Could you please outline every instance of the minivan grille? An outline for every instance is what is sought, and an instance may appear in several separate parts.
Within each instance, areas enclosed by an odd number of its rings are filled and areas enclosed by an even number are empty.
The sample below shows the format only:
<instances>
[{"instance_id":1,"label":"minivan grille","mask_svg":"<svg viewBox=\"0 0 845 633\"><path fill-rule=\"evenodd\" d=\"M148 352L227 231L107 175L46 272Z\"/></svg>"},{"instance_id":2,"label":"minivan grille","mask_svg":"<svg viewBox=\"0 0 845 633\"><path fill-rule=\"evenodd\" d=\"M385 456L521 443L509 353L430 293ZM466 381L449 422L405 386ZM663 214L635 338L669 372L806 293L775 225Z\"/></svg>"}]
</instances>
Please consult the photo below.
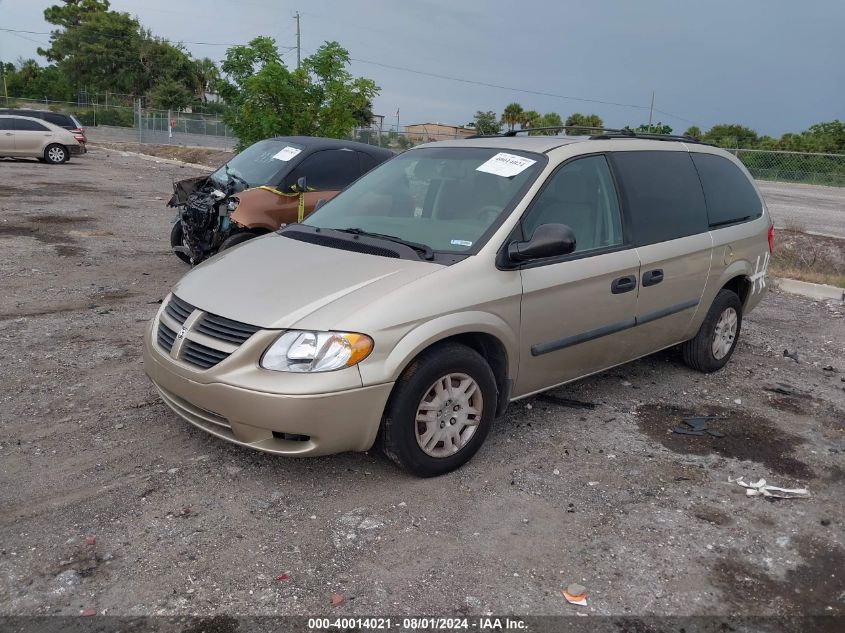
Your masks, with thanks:
<instances>
[{"instance_id":1,"label":"minivan grille","mask_svg":"<svg viewBox=\"0 0 845 633\"><path fill-rule=\"evenodd\" d=\"M236 344L241 344L261 328L211 314L205 314L195 327L195 330L213 338Z\"/></svg>"},{"instance_id":2,"label":"minivan grille","mask_svg":"<svg viewBox=\"0 0 845 633\"><path fill-rule=\"evenodd\" d=\"M157 342L163 349L169 353L171 350L176 338L176 333L162 323L159 323L159 326L157 334Z\"/></svg>"},{"instance_id":3,"label":"minivan grille","mask_svg":"<svg viewBox=\"0 0 845 633\"><path fill-rule=\"evenodd\" d=\"M191 340L187 338L181 352L182 359L191 364L207 369L216 365L230 355L225 352L211 348Z\"/></svg>"},{"instance_id":4,"label":"minivan grille","mask_svg":"<svg viewBox=\"0 0 845 633\"><path fill-rule=\"evenodd\" d=\"M183 301L174 295L172 295L170 300L165 308L165 312L176 321L181 324L185 322L185 321L195 309L195 307Z\"/></svg>"},{"instance_id":5,"label":"minivan grille","mask_svg":"<svg viewBox=\"0 0 845 633\"><path fill-rule=\"evenodd\" d=\"M186 363L204 369L213 367L228 357L232 352L232 345L239 346L262 328L209 313L202 313L199 319L195 318L188 328L184 327L189 317L199 309L172 294L170 299L164 308L164 312L170 320L160 320L156 338L160 347L168 353L173 353L175 357ZM225 350L217 349L213 342L203 339L208 345L197 342L193 337L196 332L221 343ZM174 346L179 336L173 328L174 322L182 327L184 340L174 353Z\"/></svg>"}]
</instances>

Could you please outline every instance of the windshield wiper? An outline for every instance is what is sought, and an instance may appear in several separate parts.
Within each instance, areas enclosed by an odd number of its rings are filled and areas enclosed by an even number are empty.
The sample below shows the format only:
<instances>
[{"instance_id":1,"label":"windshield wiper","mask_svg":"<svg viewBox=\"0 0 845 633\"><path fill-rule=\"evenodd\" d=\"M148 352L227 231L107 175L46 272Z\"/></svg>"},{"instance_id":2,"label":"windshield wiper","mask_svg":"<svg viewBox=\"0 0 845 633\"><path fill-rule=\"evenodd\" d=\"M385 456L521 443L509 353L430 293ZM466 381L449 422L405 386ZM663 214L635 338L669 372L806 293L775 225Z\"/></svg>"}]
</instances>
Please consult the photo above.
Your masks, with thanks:
<instances>
[{"instance_id":1,"label":"windshield wiper","mask_svg":"<svg viewBox=\"0 0 845 633\"><path fill-rule=\"evenodd\" d=\"M355 235L362 235L390 241L410 247L420 253L425 260L434 260L434 252L428 245L406 240L396 236L372 232L356 227L349 227L351 228L334 229L338 231Z\"/></svg>"}]
</instances>

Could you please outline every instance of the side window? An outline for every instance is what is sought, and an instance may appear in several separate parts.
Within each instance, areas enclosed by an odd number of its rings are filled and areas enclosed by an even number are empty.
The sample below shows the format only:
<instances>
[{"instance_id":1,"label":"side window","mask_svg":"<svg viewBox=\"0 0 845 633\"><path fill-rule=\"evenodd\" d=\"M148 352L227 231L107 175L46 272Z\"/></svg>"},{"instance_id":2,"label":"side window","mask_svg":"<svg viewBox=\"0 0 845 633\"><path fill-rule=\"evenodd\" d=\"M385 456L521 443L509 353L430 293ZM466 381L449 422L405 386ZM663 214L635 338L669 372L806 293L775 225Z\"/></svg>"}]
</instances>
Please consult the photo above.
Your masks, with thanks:
<instances>
[{"instance_id":1,"label":"side window","mask_svg":"<svg viewBox=\"0 0 845 633\"><path fill-rule=\"evenodd\" d=\"M357 152L360 161L361 173L363 174L369 171L375 167L379 162L373 157L363 152Z\"/></svg>"},{"instance_id":2,"label":"side window","mask_svg":"<svg viewBox=\"0 0 845 633\"><path fill-rule=\"evenodd\" d=\"M0 131L10 131L14 129L13 123L13 119L6 117L0 117Z\"/></svg>"},{"instance_id":3,"label":"side window","mask_svg":"<svg viewBox=\"0 0 845 633\"><path fill-rule=\"evenodd\" d=\"M14 119L15 123L15 129L18 131L37 131L41 132L45 131L49 131L47 127L38 122L33 120L27 119L17 118L19 119Z\"/></svg>"},{"instance_id":4,"label":"side window","mask_svg":"<svg viewBox=\"0 0 845 633\"><path fill-rule=\"evenodd\" d=\"M340 190L360 176L360 169L356 152L345 150L323 150L306 157L285 179L288 188L302 176L306 177L308 187L318 191L331 191Z\"/></svg>"},{"instance_id":5,"label":"side window","mask_svg":"<svg viewBox=\"0 0 845 633\"><path fill-rule=\"evenodd\" d=\"M525 239L529 239L539 225L552 223L567 224L573 231L576 238L575 253L621 245L623 241L620 210L614 185L606 159L602 154L574 160L562 166L550 177L545 186L535 199L523 218L522 225Z\"/></svg>"},{"instance_id":6,"label":"side window","mask_svg":"<svg viewBox=\"0 0 845 633\"><path fill-rule=\"evenodd\" d=\"M745 174L734 164L726 158L712 154L692 153L692 159L698 171L704 192L710 227L716 227L759 217L762 213L762 206L759 196Z\"/></svg>"},{"instance_id":7,"label":"side window","mask_svg":"<svg viewBox=\"0 0 845 633\"><path fill-rule=\"evenodd\" d=\"M68 120L64 115L52 113L46 113L41 117L48 122L61 127L68 127Z\"/></svg>"},{"instance_id":8,"label":"side window","mask_svg":"<svg viewBox=\"0 0 845 633\"><path fill-rule=\"evenodd\" d=\"M612 160L618 176L631 218L631 235L634 245L639 246L671 240L708 231L709 225L702 188L696 171L688 152L674 151L624 151L614 153Z\"/></svg>"}]
</instances>

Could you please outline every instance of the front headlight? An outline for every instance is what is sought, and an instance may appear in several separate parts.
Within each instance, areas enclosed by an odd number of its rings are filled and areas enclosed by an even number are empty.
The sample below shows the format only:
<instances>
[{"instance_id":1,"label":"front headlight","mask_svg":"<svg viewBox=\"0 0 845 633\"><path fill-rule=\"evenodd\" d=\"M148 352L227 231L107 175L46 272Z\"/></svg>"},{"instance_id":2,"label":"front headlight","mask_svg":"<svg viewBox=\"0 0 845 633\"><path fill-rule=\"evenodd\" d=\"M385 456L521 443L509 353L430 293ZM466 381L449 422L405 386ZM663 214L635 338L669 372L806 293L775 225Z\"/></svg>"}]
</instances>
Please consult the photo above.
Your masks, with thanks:
<instances>
[{"instance_id":1,"label":"front headlight","mask_svg":"<svg viewBox=\"0 0 845 633\"><path fill-rule=\"evenodd\" d=\"M366 335L354 333L290 330L281 335L265 352L260 362L261 367L271 370L302 373L331 371L353 366L365 359L373 349L373 340Z\"/></svg>"}]
</instances>

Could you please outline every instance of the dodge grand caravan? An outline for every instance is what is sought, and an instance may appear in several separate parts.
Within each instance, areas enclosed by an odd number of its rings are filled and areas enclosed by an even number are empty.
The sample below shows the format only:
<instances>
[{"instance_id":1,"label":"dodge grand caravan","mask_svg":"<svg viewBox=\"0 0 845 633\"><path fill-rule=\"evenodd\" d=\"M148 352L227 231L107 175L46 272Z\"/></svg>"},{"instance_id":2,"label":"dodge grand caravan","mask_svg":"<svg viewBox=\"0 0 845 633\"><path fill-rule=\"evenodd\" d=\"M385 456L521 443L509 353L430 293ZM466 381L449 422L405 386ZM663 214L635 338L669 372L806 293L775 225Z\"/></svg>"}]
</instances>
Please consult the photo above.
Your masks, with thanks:
<instances>
[{"instance_id":1,"label":"dodge grand caravan","mask_svg":"<svg viewBox=\"0 0 845 633\"><path fill-rule=\"evenodd\" d=\"M230 442L277 454L301 456L367 450L377 442L391 459L418 476L435 476L462 465L480 448L494 420L510 402L679 344L689 367L709 373L726 365L735 348L744 316L763 298L774 231L763 201L744 166L727 152L682 138L607 132L591 137L490 137L432 143L409 150L366 174L306 219L241 245L194 269L175 285L145 335L145 368L166 403L189 423Z\"/></svg>"}]
</instances>

